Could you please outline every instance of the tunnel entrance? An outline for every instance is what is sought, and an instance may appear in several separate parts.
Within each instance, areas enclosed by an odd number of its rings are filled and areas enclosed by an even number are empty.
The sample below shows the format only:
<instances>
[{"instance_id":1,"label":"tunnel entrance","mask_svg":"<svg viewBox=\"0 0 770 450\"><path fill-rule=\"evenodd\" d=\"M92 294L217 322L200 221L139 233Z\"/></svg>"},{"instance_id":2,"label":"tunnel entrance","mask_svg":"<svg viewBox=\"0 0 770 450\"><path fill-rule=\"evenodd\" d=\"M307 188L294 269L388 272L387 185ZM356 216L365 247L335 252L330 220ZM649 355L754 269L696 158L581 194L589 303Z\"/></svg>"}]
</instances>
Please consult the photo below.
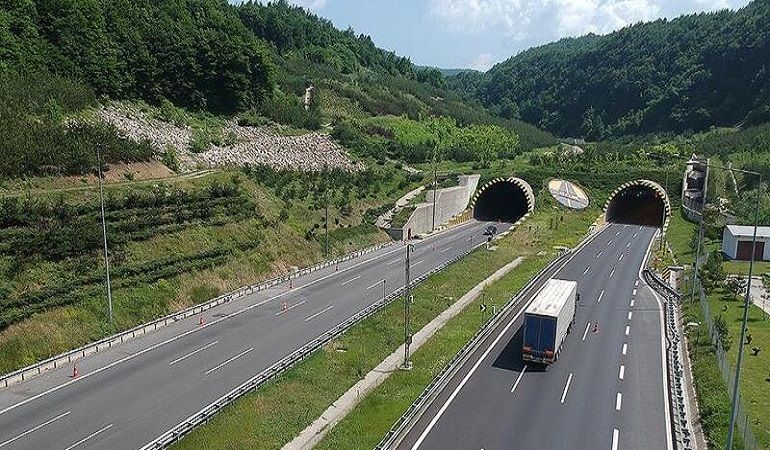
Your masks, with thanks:
<instances>
[{"instance_id":1,"label":"tunnel entrance","mask_svg":"<svg viewBox=\"0 0 770 450\"><path fill-rule=\"evenodd\" d=\"M534 196L528 184L522 180L511 178L507 179L497 179L487 184L478 192L473 205L473 217L478 220L487 221L498 221L510 223L515 223L531 210L534 205Z\"/></svg>"},{"instance_id":2,"label":"tunnel entrance","mask_svg":"<svg viewBox=\"0 0 770 450\"><path fill-rule=\"evenodd\" d=\"M607 222L614 223L663 227L671 210L665 192L657 183L641 181L627 184L618 189L608 202L605 217Z\"/></svg>"}]
</instances>

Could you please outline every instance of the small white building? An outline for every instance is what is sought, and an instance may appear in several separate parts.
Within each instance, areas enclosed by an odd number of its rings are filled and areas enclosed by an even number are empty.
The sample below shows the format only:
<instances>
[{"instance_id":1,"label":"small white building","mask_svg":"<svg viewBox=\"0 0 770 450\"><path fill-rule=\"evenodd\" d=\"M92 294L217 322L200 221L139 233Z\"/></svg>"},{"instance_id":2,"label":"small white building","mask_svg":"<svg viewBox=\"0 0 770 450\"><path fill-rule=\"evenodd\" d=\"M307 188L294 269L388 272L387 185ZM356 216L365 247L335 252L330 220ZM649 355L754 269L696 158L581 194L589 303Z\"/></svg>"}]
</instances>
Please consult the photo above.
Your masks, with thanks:
<instances>
[{"instance_id":1,"label":"small white building","mask_svg":"<svg viewBox=\"0 0 770 450\"><path fill-rule=\"evenodd\" d=\"M723 229L722 251L728 259L747 261L751 259L752 242L754 233L754 226L728 225ZM755 260L770 261L770 227L764 226L757 227Z\"/></svg>"}]
</instances>

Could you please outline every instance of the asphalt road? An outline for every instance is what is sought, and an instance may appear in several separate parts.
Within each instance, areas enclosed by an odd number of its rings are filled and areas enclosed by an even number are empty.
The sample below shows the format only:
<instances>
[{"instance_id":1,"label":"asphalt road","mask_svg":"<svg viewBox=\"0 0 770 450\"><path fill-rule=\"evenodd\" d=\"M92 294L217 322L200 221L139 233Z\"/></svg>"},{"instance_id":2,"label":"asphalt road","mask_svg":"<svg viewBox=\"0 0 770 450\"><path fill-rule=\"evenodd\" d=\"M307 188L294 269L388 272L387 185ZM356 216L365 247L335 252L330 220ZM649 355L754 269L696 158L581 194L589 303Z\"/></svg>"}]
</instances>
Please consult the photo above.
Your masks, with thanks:
<instances>
[{"instance_id":1,"label":"asphalt road","mask_svg":"<svg viewBox=\"0 0 770 450\"><path fill-rule=\"evenodd\" d=\"M61 368L0 391L0 449L135 449L143 446L229 391L379 299L403 285L405 246L398 244L321 271L208 311L203 317L205 324L201 327L197 317L182 321L107 351L90 356L78 363L80 377L71 379L72 367ZM417 277L485 240L483 231L487 223L473 222L417 242L411 261L412 276ZM509 228L503 223L499 231Z\"/></svg>"},{"instance_id":2,"label":"asphalt road","mask_svg":"<svg viewBox=\"0 0 770 450\"><path fill-rule=\"evenodd\" d=\"M656 228L611 224L580 250L554 277L577 281L580 298L573 327L566 340L559 360L546 370L525 364L521 357L524 302L511 313L460 369L423 414L398 448L415 450L476 449L492 450L529 449L664 449L669 448L662 306L638 274Z\"/></svg>"}]
</instances>

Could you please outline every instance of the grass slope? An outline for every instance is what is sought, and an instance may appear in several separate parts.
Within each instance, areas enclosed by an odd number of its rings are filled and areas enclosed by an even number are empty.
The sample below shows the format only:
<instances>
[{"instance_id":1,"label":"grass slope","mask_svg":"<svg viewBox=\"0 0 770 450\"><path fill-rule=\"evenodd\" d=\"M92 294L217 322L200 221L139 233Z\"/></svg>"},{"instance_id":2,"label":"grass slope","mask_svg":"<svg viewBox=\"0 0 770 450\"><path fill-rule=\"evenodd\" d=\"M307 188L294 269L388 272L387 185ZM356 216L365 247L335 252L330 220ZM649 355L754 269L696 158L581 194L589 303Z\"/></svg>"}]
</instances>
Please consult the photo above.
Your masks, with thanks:
<instances>
[{"instance_id":1,"label":"grass slope","mask_svg":"<svg viewBox=\"0 0 770 450\"><path fill-rule=\"evenodd\" d=\"M0 373L4 373L210 298L237 287L258 282L295 266L308 266L323 259L323 208L318 206L320 199L318 179L256 170L252 173L236 172L216 172L201 178L179 180L173 185L115 184L107 187L107 218L110 238L115 322L111 327L107 322L100 247L101 231L95 206L99 195L94 190L68 191L55 195L21 200L21 205L32 204L44 220L24 223L24 208L16 215L0 207L0 331ZM391 167L382 167L380 172L351 181L339 181L343 188L330 194L330 257L388 240L387 236L372 225L371 211L393 203L410 184L405 175ZM229 185L235 181L238 187L217 198L208 195L213 186ZM51 211L66 211L64 217Z\"/></svg>"}]
</instances>

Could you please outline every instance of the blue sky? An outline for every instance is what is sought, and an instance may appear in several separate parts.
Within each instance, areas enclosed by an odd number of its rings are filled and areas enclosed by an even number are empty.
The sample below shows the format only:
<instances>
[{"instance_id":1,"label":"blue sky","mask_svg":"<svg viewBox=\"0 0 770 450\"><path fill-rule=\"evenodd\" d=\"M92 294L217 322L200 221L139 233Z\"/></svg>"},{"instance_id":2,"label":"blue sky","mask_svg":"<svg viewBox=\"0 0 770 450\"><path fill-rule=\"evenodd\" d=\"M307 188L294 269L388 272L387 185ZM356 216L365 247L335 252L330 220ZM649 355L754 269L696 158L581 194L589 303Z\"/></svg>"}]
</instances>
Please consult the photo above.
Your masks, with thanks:
<instances>
[{"instance_id":1,"label":"blue sky","mask_svg":"<svg viewBox=\"0 0 770 450\"><path fill-rule=\"evenodd\" d=\"M331 20L339 28L353 27L357 32L370 35L379 46L408 57L416 64L448 68L473 68L481 71L530 47L554 41L567 36L579 36L590 32L604 34L633 23L664 17L672 18L687 13L710 11L726 8L736 9L748 4L749 0L288 0Z\"/></svg>"}]
</instances>

